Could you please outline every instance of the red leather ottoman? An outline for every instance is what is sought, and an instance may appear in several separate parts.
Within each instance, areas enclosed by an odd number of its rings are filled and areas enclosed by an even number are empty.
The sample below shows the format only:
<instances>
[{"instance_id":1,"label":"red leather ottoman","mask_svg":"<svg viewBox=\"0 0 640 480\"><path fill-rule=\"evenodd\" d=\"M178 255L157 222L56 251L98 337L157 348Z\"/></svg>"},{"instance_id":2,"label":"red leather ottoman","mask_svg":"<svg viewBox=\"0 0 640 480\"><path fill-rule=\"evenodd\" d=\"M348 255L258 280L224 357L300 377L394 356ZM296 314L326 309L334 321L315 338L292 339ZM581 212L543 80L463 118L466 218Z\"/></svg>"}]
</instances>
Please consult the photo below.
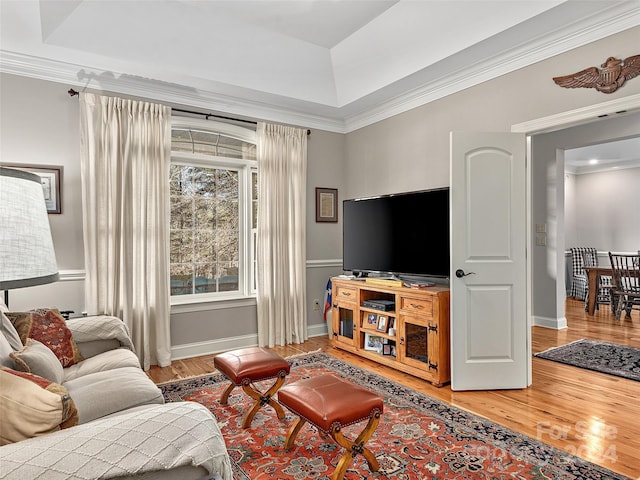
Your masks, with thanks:
<instances>
[{"instance_id":1,"label":"red leather ottoman","mask_svg":"<svg viewBox=\"0 0 640 480\"><path fill-rule=\"evenodd\" d=\"M248 428L259 409L267 404L273 407L279 419L283 419L285 415L281 406L272 397L285 382L285 377L290 373L290 364L285 360L276 354L259 347L252 347L230 351L214 356L214 366L232 382L223 393L219 402L224 405L228 403L228 398L232 390L237 386L242 386L245 393L255 400L251 409L245 414L242 424L242 428ZM265 392L260 392L252 383L272 378L277 377L276 382Z\"/></svg>"},{"instance_id":2,"label":"red leather ottoman","mask_svg":"<svg viewBox=\"0 0 640 480\"><path fill-rule=\"evenodd\" d=\"M383 398L361 387L331 375L321 375L316 377L297 381L280 389L278 399L281 405L285 406L299 417L290 429L285 444L285 449L290 450L301 427L308 421L322 431L330 435L338 444L346 449L335 470L332 480L342 480L347 469L357 454L363 454L372 472L379 470L378 462L372 452L364 446L375 432L383 409ZM361 421L368 419L367 424L354 442L343 436L341 428Z\"/></svg>"}]
</instances>

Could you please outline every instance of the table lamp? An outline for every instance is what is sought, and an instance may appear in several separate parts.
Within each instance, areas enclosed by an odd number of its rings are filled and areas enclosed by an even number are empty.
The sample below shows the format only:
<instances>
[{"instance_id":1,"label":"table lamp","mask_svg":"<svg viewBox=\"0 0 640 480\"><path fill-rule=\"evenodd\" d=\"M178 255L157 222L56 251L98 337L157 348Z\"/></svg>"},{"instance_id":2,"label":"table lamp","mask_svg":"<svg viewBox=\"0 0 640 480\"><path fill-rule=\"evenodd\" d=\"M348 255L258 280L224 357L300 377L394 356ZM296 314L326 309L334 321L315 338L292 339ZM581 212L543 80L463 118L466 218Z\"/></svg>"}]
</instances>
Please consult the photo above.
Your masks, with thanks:
<instances>
[{"instance_id":1,"label":"table lamp","mask_svg":"<svg viewBox=\"0 0 640 480\"><path fill-rule=\"evenodd\" d=\"M4 302L8 307L8 290L18 288L45 284L57 281L59 276L47 212L40 177L34 174L19 170L0 167L0 290L4 290Z\"/></svg>"}]
</instances>

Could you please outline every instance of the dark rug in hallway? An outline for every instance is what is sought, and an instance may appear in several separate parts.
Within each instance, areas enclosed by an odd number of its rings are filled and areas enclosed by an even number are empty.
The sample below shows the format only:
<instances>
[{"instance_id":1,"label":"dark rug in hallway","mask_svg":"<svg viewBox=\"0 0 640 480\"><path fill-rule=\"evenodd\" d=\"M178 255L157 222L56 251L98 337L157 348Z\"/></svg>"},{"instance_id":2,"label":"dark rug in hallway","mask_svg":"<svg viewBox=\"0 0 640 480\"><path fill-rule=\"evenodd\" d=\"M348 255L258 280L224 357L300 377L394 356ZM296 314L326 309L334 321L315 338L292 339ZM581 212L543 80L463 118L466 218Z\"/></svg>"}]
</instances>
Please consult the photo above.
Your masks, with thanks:
<instances>
[{"instance_id":1,"label":"dark rug in hallway","mask_svg":"<svg viewBox=\"0 0 640 480\"><path fill-rule=\"evenodd\" d=\"M304 378L321 374L335 375L364 386L384 397L384 411L376 433L367 444L380 463L380 470L373 474L360 454L346 472L345 480L421 480L444 479L473 480L515 479L522 480L562 479L567 480L619 480L625 477L524 435L324 353L312 353L287 359L292 366L288 383ZM216 417L226 442L234 473L234 480L330 480L343 450L308 424L300 430L294 450L287 452L283 447L288 430L296 417L288 411L284 420L278 420L272 407L260 409L249 429L241 429L243 414L251 406L248 398L239 387L230 395L228 405L220 405L219 398L228 383L220 373L159 384L167 401L194 401L205 405ZM344 428L345 435L352 436L360 426ZM261 385L268 388L271 382Z\"/></svg>"},{"instance_id":2,"label":"dark rug in hallway","mask_svg":"<svg viewBox=\"0 0 640 480\"><path fill-rule=\"evenodd\" d=\"M599 372L634 380L640 381L640 349L623 345L588 339L581 339L568 344L552 348L534 355L538 357Z\"/></svg>"}]
</instances>

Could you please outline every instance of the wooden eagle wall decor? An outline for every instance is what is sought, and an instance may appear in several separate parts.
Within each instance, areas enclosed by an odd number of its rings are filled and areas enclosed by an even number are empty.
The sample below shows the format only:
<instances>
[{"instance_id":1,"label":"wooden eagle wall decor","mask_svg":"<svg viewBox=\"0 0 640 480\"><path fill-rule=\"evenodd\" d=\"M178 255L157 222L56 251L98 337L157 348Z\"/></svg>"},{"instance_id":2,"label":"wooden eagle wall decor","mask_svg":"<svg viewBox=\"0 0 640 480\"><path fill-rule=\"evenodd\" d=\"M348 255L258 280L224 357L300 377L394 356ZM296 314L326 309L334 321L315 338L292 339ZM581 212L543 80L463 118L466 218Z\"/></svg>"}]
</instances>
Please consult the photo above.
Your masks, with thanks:
<instances>
[{"instance_id":1,"label":"wooden eagle wall decor","mask_svg":"<svg viewBox=\"0 0 640 480\"><path fill-rule=\"evenodd\" d=\"M640 75L640 55L636 55L627 58L623 61L610 56L601 66L602 70L595 67L591 67L570 75L553 78L554 82L562 87L569 88L594 88L603 93L613 93L628 80Z\"/></svg>"}]
</instances>

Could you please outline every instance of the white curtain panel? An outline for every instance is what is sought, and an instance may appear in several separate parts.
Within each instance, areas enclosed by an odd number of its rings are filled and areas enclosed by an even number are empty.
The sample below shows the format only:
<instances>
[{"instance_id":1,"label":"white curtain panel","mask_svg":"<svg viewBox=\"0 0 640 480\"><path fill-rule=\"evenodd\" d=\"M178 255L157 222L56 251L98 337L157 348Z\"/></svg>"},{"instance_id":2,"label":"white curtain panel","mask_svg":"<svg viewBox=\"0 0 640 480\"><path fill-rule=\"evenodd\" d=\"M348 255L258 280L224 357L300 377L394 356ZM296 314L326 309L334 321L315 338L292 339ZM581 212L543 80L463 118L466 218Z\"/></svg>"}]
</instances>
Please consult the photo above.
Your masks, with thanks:
<instances>
[{"instance_id":1,"label":"white curtain panel","mask_svg":"<svg viewBox=\"0 0 640 480\"><path fill-rule=\"evenodd\" d=\"M302 343L307 339L306 298L306 191L307 139L306 130L279 125L258 123L257 131L258 189L257 262L257 291L258 344L262 346L286 345L292 343Z\"/></svg>"},{"instance_id":2,"label":"white curtain panel","mask_svg":"<svg viewBox=\"0 0 640 480\"><path fill-rule=\"evenodd\" d=\"M169 247L168 231L169 209L169 172L171 145L171 108L162 105L84 93L80 95L81 111L81 164L86 281L85 288L86 307L89 312L118 316L129 327L137 354L145 370L151 365L167 366L171 363L170 340Z\"/></svg>"}]
</instances>

